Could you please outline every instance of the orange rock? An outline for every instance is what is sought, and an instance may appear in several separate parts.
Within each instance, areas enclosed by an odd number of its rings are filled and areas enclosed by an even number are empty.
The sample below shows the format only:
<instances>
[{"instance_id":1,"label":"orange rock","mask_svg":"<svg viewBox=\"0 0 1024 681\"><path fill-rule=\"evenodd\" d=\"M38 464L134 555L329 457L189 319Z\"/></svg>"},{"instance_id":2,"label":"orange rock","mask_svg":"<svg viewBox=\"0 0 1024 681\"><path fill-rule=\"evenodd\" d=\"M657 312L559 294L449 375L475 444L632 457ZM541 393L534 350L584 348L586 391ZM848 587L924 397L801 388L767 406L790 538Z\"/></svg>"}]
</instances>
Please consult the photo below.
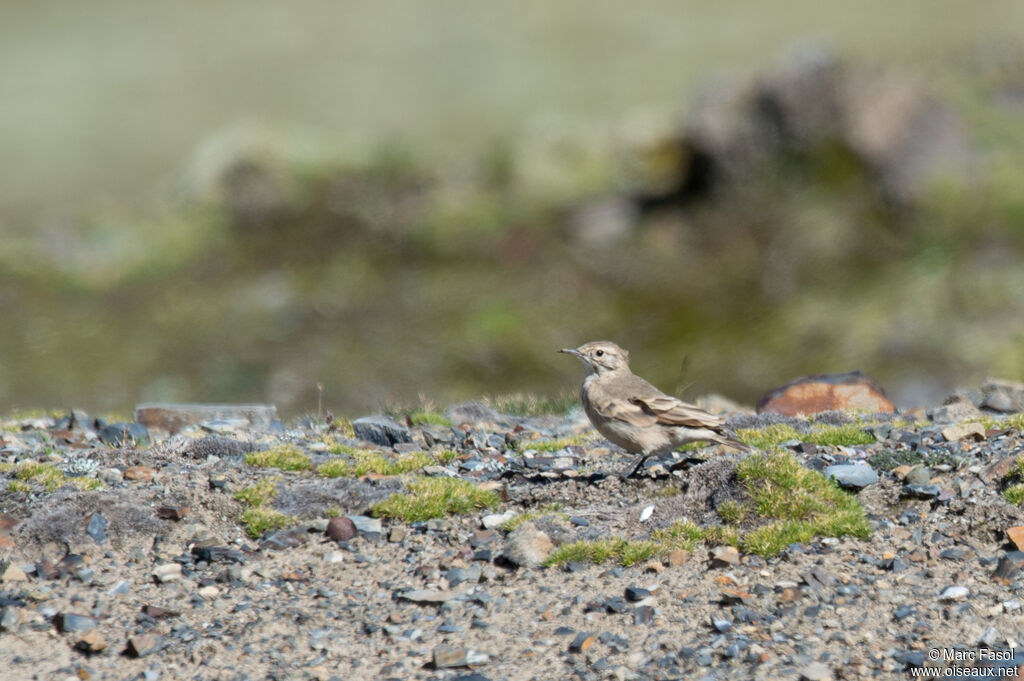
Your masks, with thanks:
<instances>
[{"instance_id":1,"label":"orange rock","mask_svg":"<svg viewBox=\"0 0 1024 681\"><path fill-rule=\"evenodd\" d=\"M808 415L831 410L858 409L874 413L879 412L893 413L896 409L877 383L858 371L839 374L824 374L801 378L770 391L761 398L757 405L757 413L772 412L788 416Z\"/></svg>"},{"instance_id":2,"label":"orange rock","mask_svg":"<svg viewBox=\"0 0 1024 681\"><path fill-rule=\"evenodd\" d=\"M1018 550L1024 550L1024 526L1015 526L1006 530L1007 535L1011 542L1016 546Z\"/></svg>"},{"instance_id":3,"label":"orange rock","mask_svg":"<svg viewBox=\"0 0 1024 681\"><path fill-rule=\"evenodd\" d=\"M668 555L668 562L670 566L677 567L686 563L690 556L690 552L683 549L672 549Z\"/></svg>"},{"instance_id":4,"label":"orange rock","mask_svg":"<svg viewBox=\"0 0 1024 681\"><path fill-rule=\"evenodd\" d=\"M142 466L135 466L125 469L123 476L125 480L138 480L148 482L152 481L157 472L154 468Z\"/></svg>"}]
</instances>

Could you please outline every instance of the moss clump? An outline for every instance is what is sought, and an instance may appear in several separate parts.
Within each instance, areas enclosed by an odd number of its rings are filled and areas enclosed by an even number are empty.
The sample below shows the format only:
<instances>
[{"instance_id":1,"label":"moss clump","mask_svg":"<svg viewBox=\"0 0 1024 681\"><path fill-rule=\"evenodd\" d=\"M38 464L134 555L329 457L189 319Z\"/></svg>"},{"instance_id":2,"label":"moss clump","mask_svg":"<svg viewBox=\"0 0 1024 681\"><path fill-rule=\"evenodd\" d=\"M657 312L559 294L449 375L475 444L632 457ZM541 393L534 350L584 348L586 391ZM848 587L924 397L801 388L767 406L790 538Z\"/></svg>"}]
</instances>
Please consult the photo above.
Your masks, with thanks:
<instances>
[{"instance_id":1,"label":"moss clump","mask_svg":"<svg viewBox=\"0 0 1024 681\"><path fill-rule=\"evenodd\" d=\"M70 483L80 490L85 491L92 491L100 489L104 486L102 481L97 478L81 477L70 478Z\"/></svg>"},{"instance_id":2,"label":"moss clump","mask_svg":"<svg viewBox=\"0 0 1024 681\"><path fill-rule=\"evenodd\" d=\"M750 428L737 430L737 436L741 441L758 449L768 450L776 448L783 442L790 440L796 440L822 446L848 446L872 444L876 441L875 437L857 424L833 425L814 425L810 431L805 433L788 424L774 424L760 428Z\"/></svg>"},{"instance_id":3,"label":"moss clump","mask_svg":"<svg viewBox=\"0 0 1024 681\"><path fill-rule=\"evenodd\" d=\"M719 504L716 510L718 514L727 524L734 525L742 522L747 513L748 509L745 504L741 504L732 500L729 500Z\"/></svg>"},{"instance_id":4,"label":"moss clump","mask_svg":"<svg viewBox=\"0 0 1024 681\"><path fill-rule=\"evenodd\" d=\"M245 457L245 461L248 465L265 468L275 468L287 471L299 471L311 469L312 465L310 458L294 445L282 445L268 450L248 453Z\"/></svg>"},{"instance_id":5,"label":"moss clump","mask_svg":"<svg viewBox=\"0 0 1024 681\"><path fill-rule=\"evenodd\" d=\"M592 541L582 540L561 545L552 552L544 562L546 566L561 565L568 562L588 562L600 564L610 560L614 560L624 566L630 566L658 555L664 548L656 542L648 540L638 541L630 541L619 538L608 538Z\"/></svg>"},{"instance_id":6,"label":"moss clump","mask_svg":"<svg viewBox=\"0 0 1024 681\"><path fill-rule=\"evenodd\" d=\"M1021 505L1024 500L1024 484L1015 484L1003 491L1003 498L1009 503L1015 505Z\"/></svg>"},{"instance_id":7,"label":"moss clump","mask_svg":"<svg viewBox=\"0 0 1024 681\"><path fill-rule=\"evenodd\" d=\"M326 462L317 467L317 474L328 478L359 476L370 474L387 475L397 475L417 471L436 462L431 456L424 452L413 452L401 455L394 459L389 458L380 452L364 450L355 450L353 454L354 462L350 462L344 459L334 459Z\"/></svg>"},{"instance_id":8,"label":"moss clump","mask_svg":"<svg viewBox=\"0 0 1024 681\"><path fill-rule=\"evenodd\" d=\"M375 517L387 517L410 522L421 521L453 514L467 514L480 509L496 507L500 500L495 492L482 489L467 480L455 478L437 478L417 477L408 482L407 491L391 495L388 499L377 503L372 508L372 512Z\"/></svg>"},{"instance_id":9,"label":"moss clump","mask_svg":"<svg viewBox=\"0 0 1024 681\"><path fill-rule=\"evenodd\" d=\"M568 521L568 515L559 512L563 508L562 504L555 502L544 506L540 511L533 511L520 514L500 525L499 529L506 532L511 532L526 521L530 521L549 516L556 515L563 521Z\"/></svg>"},{"instance_id":10,"label":"moss clump","mask_svg":"<svg viewBox=\"0 0 1024 681\"><path fill-rule=\"evenodd\" d=\"M452 450L444 450L436 454L437 461L443 465L447 465L457 460L460 455L458 451Z\"/></svg>"},{"instance_id":11,"label":"moss clump","mask_svg":"<svg viewBox=\"0 0 1024 681\"><path fill-rule=\"evenodd\" d=\"M31 485L21 480L12 480L8 482L7 489L9 492L26 493L31 491Z\"/></svg>"},{"instance_id":12,"label":"moss clump","mask_svg":"<svg viewBox=\"0 0 1024 681\"><path fill-rule=\"evenodd\" d=\"M548 558L546 565L557 565L570 561L603 562L612 558L624 565L654 557L667 555L673 549L693 550L700 543L735 546L745 552L766 556L777 554L791 544L805 542L817 536L853 536L866 539L871 530L861 507L854 497L844 492L820 473L802 467L792 455L787 453L770 453L748 457L737 466L736 475L743 484L749 497L749 502L725 501L716 509L724 524L702 528L689 521L678 521L669 527L652 532L649 540L604 539L593 541L580 541L558 547ZM739 525L745 521L761 524L747 531ZM1024 500L1024 484L1019 495Z\"/></svg>"},{"instance_id":13,"label":"moss clump","mask_svg":"<svg viewBox=\"0 0 1024 681\"><path fill-rule=\"evenodd\" d=\"M737 476L744 484L751 498L752 511L759 516L771 520L768 524L751 531L741 539L740 545L747 552L766 556L776 554L790 544L807 541L816 536L854 536L864 539L870 534L870 527L864 515L863 509L853 496L844 492L833 482L820 473L803 467L793 456L787 453L772 453L752 456L740 462L737 468Z\"/></svg>"},{"instance_id":14,"label":"moss clump","mask_svg":"<svg viewBox=\"0 0 1024 681\"><path fill-rule=\"evenodd\" d=\"M559 451L569 446L582 446L584 442L583 436L576 436L549 440L519 441L516 448L522 451L531 450L542 453L551 453Z\"/></svg>"},{"instance_id":15,"label":"moss clump","mask_svg":"<svg viewBox=\"0 0 1024 681\"><path fill-rule=\"evenodd\" d=\"M409 422L414 426L426 425L439 426L449 428L453 425L450 420L441 414L435 411L417 411L408 415Z\"/></svg>"},{"instance_id":16,"label":"moss clump","mask_svg":"<svg viewBox=\"0 0 1024 681\"><path fill-rule=\"evenodd\" d=\"M236 500L248 504L253 507L261 507L279 493L276 487L276 481L272 479L264 479L237 492L232 496Z\"/></svg>"},{"instance_id":17,"label":"moss clump","mask_svg":"<svg viewBox=\"0 0 1024 681\"><path fill-rule=\"evenodd\" d=\"M250 537L255 538L261 537L268 531L284 528L294 521L291 517L274 509L262 507L254 507L243 512L240 519Z\"/></svg>"}]
</instances>

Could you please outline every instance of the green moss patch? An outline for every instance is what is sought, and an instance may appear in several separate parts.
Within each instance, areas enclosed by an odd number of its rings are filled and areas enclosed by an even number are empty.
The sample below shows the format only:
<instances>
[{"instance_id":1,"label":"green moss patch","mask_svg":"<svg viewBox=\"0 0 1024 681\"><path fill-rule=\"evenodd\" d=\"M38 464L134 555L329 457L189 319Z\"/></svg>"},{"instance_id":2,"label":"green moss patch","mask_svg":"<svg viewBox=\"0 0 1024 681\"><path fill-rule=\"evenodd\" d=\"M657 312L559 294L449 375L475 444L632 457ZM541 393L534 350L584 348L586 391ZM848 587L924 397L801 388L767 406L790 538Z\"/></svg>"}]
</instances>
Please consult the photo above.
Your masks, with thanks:
<instances>
[{"instance_id":1,"label":"green moss patch","mask_svg":"<svg viewBox=\"0 0 1024 681\"><path fill-rule=\"evenodd\" d=\"M401 455L395 458L391 458L380 452L367 450L354 450L352 454L353 461L342 459L335 459L325 462L317 467L317 475L330 478L360 476L369 474L388 475L398 475L418 471L427 466L435 463L435 459L425 452L413 452Z\"/></svg>"},{"instance_id":2,"label":"green moss patch","mask_svg":"<svg viewBox=\"0 0 1024 681\"><path fill-rule=\"evenodd\" d=\"M233 496L234 499L254 507L258 507L262 506L278 494L276 486L276 481L272 479L265 479L236 492Z\"/></svg>"},{"instance_id":3,"label":"green moss patch","mask_svg":"<svg viewBox=\"0 0 1024 681\"><path fill-rule=\"evenodd\" d=\"M295 520L291 517L274 509L264 507L257 507L248 509L242 513L240 519L250 537L259 538L269 531L280 529L288 526Z\"/></svg>"},{"instance_id":4,"label":"green moss patch","mask_svg":"<svg viewBox=\"0 0 1024 681\"><path fill-rule=\"evenodd\" d=\"M625 566L653 557L663 557L674 549L692 550L699 544L732 545L747 553L768 557L777 554L791 544L807 542L816 537L852 536L866 540L870 533L870 526L858 501L819 472L804 468L790 453L774 452L750 456L737 464L736 475L746 493L746 501L726 500L715 509L724 524L702 527L688 521L680 521L669 527L652 532L649 539L632 541L619 538L576 542L558 547L545 562L549 565L559 565L569 561L604 562L612 559ZM1024 499L1024 484L1019 495Z\"/></svg>"},{"instance_id":5,"label":"green moss patch","mask_svg":"<svg viewBox=\"0 0 1024 681\"><path fill-rule=\"evenodd\" d=\"M809 432L802 432L788 424L774 424L759 428L739 429L736 434L741 441L758 449L767 450L777 448L783 441L796 440L822 446L851 446L872 444L877 440L872 434L866 431L858 424L847 424L838 426L815 424Z\"/></svg>"},{"instance_id":6,"label":"green moss patch","mask_svg":"<svg viewBox=\"0 0 1024 681\"><path fill-rule=\"evenodd\" d=\"M309 457L294 445L281 445L268 450L248 453L245 457L245 462L250 466L265 468L275 468L287 471L300 471L312 468L312 463Z\"/></svg>"},{"instance_id":7,"label":"green moss patch","mask_svg":"<svg viewBox=\"0 0 1024 681\"><path fill-rule=\"evenodd\" d=\"M68 483L83 491L94 490L102 488L104 484L99 480L88 476L74 477L68 477L58 468L52 464L31 461L27 461L18 464L5 466L5 472L14 472L14 479L8 483L7 490L13 492L30 492L33 488L33 484L38 485L47 491L53 491Z\"/></svg>"},{"instance_id":8,"label":"green moss patch","mask_svg":"<svg viewBox=\"0 0 1024 681\"><path fill-rule=\"evenodd\" d=\"M441 478L415 477L408 482L406 491L394 494L387 499L372 506L372 512L375 517L386 517L409 522L421 521L453 514L467 514L482 509L496 507L500 500L495 492L481 489L471 482L457 478Z\"/></svg>"}]
</instances>

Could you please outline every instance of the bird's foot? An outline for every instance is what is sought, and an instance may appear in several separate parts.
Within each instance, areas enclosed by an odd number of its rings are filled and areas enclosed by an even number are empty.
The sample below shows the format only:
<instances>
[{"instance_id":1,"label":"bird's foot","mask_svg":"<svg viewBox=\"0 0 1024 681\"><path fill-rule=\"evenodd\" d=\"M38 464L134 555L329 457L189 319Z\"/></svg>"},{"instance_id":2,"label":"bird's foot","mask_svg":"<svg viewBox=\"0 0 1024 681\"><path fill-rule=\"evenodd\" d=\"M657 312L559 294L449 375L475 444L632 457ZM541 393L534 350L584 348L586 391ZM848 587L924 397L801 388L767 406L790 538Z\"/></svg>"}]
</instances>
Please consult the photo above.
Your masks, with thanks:
<instances>
[{"instance_id":1,"label":"bird's foot","mask_svg":"<svg viewBox=\"0 0 1024 681\"><path fill-rule=\"evenodd\" d=\"M633 477L638 471L648 457L645 455L641 455L636 457L633 461L618 473L618 477L623 480L626 480Z\"/></svg>"}]
</instances>

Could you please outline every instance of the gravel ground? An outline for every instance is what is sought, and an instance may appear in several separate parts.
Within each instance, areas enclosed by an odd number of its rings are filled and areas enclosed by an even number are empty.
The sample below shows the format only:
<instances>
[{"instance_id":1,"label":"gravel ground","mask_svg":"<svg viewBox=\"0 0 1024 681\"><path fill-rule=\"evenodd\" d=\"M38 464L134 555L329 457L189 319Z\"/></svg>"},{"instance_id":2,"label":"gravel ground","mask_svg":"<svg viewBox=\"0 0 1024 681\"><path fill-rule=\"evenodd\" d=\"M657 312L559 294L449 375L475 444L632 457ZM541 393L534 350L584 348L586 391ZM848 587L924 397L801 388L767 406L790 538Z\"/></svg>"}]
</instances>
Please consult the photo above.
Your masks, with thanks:
<instances>
[{"instance_id":1,"label":"gravel ground","mask_svg":"<svg viewBox=\"0 0 1024 681\"><path fill-rule=\"evenodd\" d=\"M379 418L356 420L354 432L337 423L263 424L222 417L173 434L131 426L138 445L124 442L123 432L78 413L55 417L5 419L0 448L0 678L7 679L789 679L909 678L930 669L960 678L1004 678L1024 662L1024 603L1020 573L1024 563L1024 511L1003 499L1024 446L1019 417L981 411L969 400L905 416L821 414L816 423L854 424L877 439L866 445L814 445L797 436L779 445L809 468L865 463L878 476L853 489L871 525L870 539L819 537L768 558L706 544L622 566L616 563L531 566L565 542L613 537L641 540L683 518L709 524L722 500L741 497L734 467L746 455L709 448L652 460L637 478L623 481L610 474L631 458L599 438L581 415L525 417L497 413L480 404L459 405L426 426ZM433 455L421 475L464 478L500 496L498 507L416 522L372 518L371 507L407 485L408 477L370 473L332 478L246 464L246 455L291 444L316 465L368 447L393 462L420 450ZM287 527L252 538L239 519L248 506L233 495L263 479L278 491L266 505L294 518ZM805 420L736 412L729 417L735 429L788 423L802 433L814 430ZM524 512L532 517L511 532L494 524Z\"/></svg>"}]
</instances>

